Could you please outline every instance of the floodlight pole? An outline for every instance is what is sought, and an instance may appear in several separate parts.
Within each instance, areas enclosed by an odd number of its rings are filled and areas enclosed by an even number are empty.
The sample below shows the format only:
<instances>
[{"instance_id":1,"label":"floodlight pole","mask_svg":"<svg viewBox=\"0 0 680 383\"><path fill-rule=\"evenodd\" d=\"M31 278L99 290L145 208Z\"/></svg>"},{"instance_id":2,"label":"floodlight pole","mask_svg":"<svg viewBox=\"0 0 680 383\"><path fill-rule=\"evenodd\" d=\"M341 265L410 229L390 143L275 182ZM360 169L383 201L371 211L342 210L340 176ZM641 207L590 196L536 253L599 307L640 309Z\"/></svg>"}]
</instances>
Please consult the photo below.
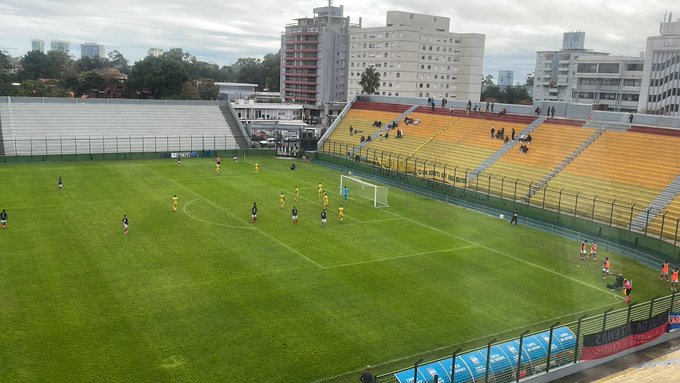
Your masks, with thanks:
<instances>
[{"instance_id":1,"label":"floodlight pole","mask_svg":"<svg viewBox=\"0 0 680 383\"><path fill-rule=\"evenodd\" d=\"M416 383L418 382L418 368L419 364L423 361L423 358L422 358L415 362L414 367L414 373L413 382Z\"/></svg>"}]
</instances>

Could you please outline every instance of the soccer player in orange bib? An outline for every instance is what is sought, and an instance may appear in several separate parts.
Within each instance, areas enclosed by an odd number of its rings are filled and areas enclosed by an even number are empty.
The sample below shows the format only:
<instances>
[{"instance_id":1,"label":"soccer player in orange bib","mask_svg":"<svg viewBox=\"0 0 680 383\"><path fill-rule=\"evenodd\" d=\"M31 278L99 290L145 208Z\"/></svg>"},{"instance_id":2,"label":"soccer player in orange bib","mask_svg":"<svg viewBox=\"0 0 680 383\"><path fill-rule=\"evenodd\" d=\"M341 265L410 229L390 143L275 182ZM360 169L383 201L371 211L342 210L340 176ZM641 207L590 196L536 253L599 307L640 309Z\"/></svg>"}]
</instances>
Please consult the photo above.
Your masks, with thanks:
<instances>
[{"instance_id":1,"label":"soccer player in orange bib","mask_svg":"<svg viewBox=\"0 0 680 383\"><path fill-rule=\"evenodd\" d=\"M668 262L664 262L662 265L661 274L659 278L659 279L663 279L665 275L666 282L667 281L669 280L668 274L669 276L669 264Z\"/></svg>"},{"instance_id":2,"label":"soccer player in orange bib","mask_svg":"<svg viewBox=\"0 0 680 383\"><path fill-rule=\"evenodd\" d=\"M678 268L675 268L672 273L671 278L671 291L677 291L676 288L678 281L679 276L679 272Z\"/></svg>"},{"instance_id":3,"label":"soccer player in orange bib","mask_svg":"<svg viewBox=\"0 0 680 383\"><path fill-rule=\"evenodd\" d=\"M606 279L607 275L611 274L610 273L610 268L611 264L608 258L609 257L605 257L605 261L604 261L602 273L603 273L603 279Z\"/></svg>"}]
</instances>

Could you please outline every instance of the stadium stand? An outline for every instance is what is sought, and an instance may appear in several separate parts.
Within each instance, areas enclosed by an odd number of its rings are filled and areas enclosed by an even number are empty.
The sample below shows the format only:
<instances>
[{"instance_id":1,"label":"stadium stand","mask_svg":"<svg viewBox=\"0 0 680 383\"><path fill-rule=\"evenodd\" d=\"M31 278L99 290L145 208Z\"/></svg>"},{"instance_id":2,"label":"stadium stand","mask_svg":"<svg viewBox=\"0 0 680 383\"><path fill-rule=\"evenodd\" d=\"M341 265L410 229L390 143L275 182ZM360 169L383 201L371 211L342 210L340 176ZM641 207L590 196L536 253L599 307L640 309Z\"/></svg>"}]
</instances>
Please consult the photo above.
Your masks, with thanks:
<instances>
[{"instance_id":1,"label":"stadium stand","mask_svg":"<svg viewBox=\"0 0 680 383\"><path fill-rule=\"evenodd\" d=\"M59 154L117 152L138 152L200 150L205 148L222 149L234 149L238 147L234 135L216 103L187 103L144 100L122 100L115 102L87 102L56 98L49 103L39 103L34 99L5 98L5 102L0 102L0 118L6 155Z\"/></svg>"}]
</instances>

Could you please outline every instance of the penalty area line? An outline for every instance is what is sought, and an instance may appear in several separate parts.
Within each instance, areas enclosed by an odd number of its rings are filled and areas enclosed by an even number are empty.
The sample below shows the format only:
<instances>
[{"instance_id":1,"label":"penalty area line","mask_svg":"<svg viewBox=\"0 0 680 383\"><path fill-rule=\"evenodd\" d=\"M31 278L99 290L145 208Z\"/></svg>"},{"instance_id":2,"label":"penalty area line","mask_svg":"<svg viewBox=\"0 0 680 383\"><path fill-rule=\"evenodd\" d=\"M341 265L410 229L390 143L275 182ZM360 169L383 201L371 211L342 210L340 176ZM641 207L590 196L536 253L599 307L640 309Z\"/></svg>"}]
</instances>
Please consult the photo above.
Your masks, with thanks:
<instances>
[{"instance_id":1,"label":"penalty area line","mask_svg":"<svg viewBox=\"0 0 680 383\"><path fill-rule=\"evenodd\" d=\"M459 251L467 249L477 247L477 245L468 245L460 247L445 249L429 251L407 254L399 256L391 257L380 258L362 261L355 262L321 267L324 269L329 269L345 267L373 263L393 260L413 257L434 254Z\"/></svg>"}]
</instances>

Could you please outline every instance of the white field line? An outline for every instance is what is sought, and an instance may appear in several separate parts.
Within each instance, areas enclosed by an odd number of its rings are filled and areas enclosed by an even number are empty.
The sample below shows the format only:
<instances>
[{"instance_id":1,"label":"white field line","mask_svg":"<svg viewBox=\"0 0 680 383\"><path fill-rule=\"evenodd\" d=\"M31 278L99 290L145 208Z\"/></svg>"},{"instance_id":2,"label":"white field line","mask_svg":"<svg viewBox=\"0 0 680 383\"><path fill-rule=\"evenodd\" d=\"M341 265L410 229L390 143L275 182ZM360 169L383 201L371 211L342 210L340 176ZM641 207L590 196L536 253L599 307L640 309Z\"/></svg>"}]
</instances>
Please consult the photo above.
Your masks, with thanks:
<instances>
[{"instance_id":1,"label":"white field line","mask_svg":"<svg viewBox=\"0 0 680 383\"><path fill-rule=\"evenodd\" d=\"M213 222L202 219L191 214L187 211L187 207L194 202L199 200L202 198L196 198L184 204L182 211L188 216L193 219L206 224L230 228L239 229L254 230L255 228L251 226L236 226Z\"/></svg>"},{"instance_id":2,"label":"white field line","mask_svg":"<svg viewBox=\"0 0 680 383\"><path fill-rule=\"evenodd\" d=\"M480 247L487 250L533 267L558 276L562 278L570 280L573 282L592 288L601 292L607 293L619 300L625 299L617 294L566 275L560 273L543 266L541 266L498 250L479 243L442 230L414 220L410 218L385 210L382 210L387 214L395 216L432 230Z\"/></svg>"},{"instance_id":3,"label":"white field line","mask_svg":"<svg viewBox=\"0 0 680 383\"><path fill-rule=\"evenodd\" d=\"M423 355L447 349L451 349L461 343L457 343L439 347L402 357L376 364L370 366L374 368L389 365L395 363L414 359L422 356ZM508 330L498 333L488 335L465 341L465 343L469 343L476 342L483 339L488 339L503 334L516 332L539 325L543 323L552 322L562 317L555 317L552 318L536 322L517 328ZM321 383L337 379L345 376L358 375L364 370L362 369L347 372L329 377L319 379L309 383ZM571 313L567 315L577 315L592 311L604 309L619 304L619 302L615 303L612 303L595 308L583 310L575 313Z\"/></svg>"},{"instance_id":4,"label":"white field line","mask_svg":"<svg viewBox=\"0 0 680 383\"><path fill-rule=\"evenodd\" d=\"M295 249L284 243L278 239L265 232L259 228L253 223L250 227L276 242L313 264L318 268L323 269L321 265L309 258ZM192 190L187 187L176 181L172 180L176 184L186 190L220 210L223 211L238 220L242 222L246 225L250 225L250 223L226 209L218 205L212 201L204 197Z\"/></svg>"},{"instance_id":5,"label":"white field line","mask_svg":"<svg viewBox=\"0 0 680 383\"><path fill-rule=\"evenodd\" d=\"M463 250L476 247L478 246L474 245L462 246L462 247L437 250L429 251L414 253L398 256L381 258L362 261L355 262L322 267L325 269L329 269L345 267L378 262L387 261L418 256L433 254L449 252L454 252L459 250Z\"/></svg>"}]
</instances>

